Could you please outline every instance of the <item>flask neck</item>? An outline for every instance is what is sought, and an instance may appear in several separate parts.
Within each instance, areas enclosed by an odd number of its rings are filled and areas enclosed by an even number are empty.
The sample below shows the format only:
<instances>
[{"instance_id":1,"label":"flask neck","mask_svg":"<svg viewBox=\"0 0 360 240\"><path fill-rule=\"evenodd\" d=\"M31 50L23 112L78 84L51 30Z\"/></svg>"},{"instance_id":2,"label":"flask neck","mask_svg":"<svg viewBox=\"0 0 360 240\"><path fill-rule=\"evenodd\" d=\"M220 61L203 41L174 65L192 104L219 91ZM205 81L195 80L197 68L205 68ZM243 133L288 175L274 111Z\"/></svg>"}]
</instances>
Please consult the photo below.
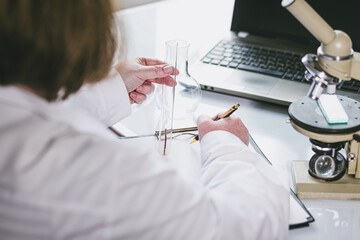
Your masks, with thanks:
<instances>
[{"instance_id":1,"label":"flask neck","mask_svg":"<svg viewBox=\"0 0 360 240\"><path fill-rule=\"evenodd\" d=\"M188 74L188 53L189 45L186 41L180 40L171 40L173 41L168 41L166 44L167 48L166 49L166 56L167 62L175 67L179 70L180 74Z\"/></svg>"},{"instance_id":2,"label":"flask neck","mask_svg":"<svg viewBox=\"0 0 360 240\"><path fill-rule=\"evenodd\" d=\"M184 49L178 49L177 61L176 62L176 67L179 71L179 75L189 75L188 68L188 48Z\"/></svg>"},{"instance_id":3,"label":"flask neck","mask_svg":"<svg viewBox=\"0 0 360 240\"><path fill-rule=\"evenodd\" d=\"M177 68L179 71L179 75L185 75L189 76L188 67L188 62L186 58L186 61L178 62L177 67Z\"/></svg>"}]
</instances>

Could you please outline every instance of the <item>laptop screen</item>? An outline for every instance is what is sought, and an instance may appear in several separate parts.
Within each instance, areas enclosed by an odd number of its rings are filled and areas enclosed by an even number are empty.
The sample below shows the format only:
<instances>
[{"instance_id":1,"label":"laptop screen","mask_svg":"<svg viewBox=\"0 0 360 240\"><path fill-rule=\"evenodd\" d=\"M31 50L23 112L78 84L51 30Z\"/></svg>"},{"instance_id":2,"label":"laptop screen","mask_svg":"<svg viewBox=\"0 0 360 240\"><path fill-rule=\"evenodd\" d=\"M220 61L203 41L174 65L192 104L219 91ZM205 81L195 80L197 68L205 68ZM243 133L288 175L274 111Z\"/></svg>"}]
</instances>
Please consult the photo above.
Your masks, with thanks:
<instances>
[{"instance_id":1,"label":"laptop screen","mask_svg":"<svg viewBox=\"0 0 360 240\"><path fill-rule=\"evenodd\" d=\"M236 0L234 8L231 30L237 33L241 31L252 34L275 38L284 38L303 43L313 45L315 52L320 43L285 9L281 5L281 0ZM342 30L349 35L352 40L354 51L360 51L360 17L359 19L360 4L360 0L307 0L310 6L334 29Z\"/></svg>"}]
</instances>

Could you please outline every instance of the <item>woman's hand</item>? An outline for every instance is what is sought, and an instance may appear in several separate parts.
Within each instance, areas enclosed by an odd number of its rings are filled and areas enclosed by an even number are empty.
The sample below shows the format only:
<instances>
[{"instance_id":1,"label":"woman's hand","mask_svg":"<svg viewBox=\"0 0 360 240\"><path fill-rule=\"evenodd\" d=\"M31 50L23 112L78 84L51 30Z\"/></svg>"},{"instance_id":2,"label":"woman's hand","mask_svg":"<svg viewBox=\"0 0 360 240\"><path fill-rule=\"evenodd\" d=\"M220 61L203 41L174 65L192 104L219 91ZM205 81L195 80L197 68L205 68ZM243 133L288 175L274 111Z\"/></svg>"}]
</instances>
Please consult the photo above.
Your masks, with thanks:
<instances>
[{"instance_id":1,"label":"woman's hand","mask_svg":"<svg viewBox=\"0 0 360 240\"><path fill-rule=\"evenodd\" d=\"M119 64L115 67L122 77L128 92L131 103L137 103L139 104L145 101L147 96L154 91L154 87L153 83L164 84L168 86L172 86L175 84L174 80L170 75L178 74L178 71L172 66L162 61L155 59L149 58L139 57L137 58L130 59L125 62Z\"/></svg>"},{"instance_id":2,"label":"woman's hand","mask_svg":"<svg viewBox=\"0 0 360 240\"><path fill-rule=\"evenodd\" d=\"M227 131L233 134L239 138L247 145L249 144L249 134L248 130L243 123L240 118L232 116L214 121L216 120L218 116L213 117L212 119L209 117L205 115L200 115L197 120L199 136L199 140L201 140L203 136L212 131L221 130Z\"/></svg>"}]
</instances>

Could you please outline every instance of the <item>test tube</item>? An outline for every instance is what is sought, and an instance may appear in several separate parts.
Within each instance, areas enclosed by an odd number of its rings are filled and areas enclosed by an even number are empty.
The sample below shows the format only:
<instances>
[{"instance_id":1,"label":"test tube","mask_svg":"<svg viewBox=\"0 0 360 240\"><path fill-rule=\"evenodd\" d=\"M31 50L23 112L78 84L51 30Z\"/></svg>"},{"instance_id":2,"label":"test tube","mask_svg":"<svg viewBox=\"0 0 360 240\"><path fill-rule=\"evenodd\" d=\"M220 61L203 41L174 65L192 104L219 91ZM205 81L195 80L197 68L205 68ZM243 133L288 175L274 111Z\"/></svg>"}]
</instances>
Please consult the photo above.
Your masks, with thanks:
<instances>
[{"instance_id":1,"label":"test tube","mask_svg":"<svg viewBox=\"0 0 360 240\"><path fill-rule=\"evenodd\" d=\"M170 153L171 148L172 144L172 135L174 114L175 96L175 92L176 84L172 87L162 84L158 86L157 97L157 103L159 110L158 118L156 120L155 128L155 132L157 136L157 148L158 152L162 155L166 155ZM176 68L177 68L178 47L178 43L173 41L166 42L166 59L165 61ZM176 83L176 74L172 75Z\"/></svg>"},{"instance_id":2,"label":"test tube","mask_svg":"<svg viewBox=\"0 0 360 240\"><path fill-rule=\"evenodd\" d=\"M167 86L163 85L158 85L159 89L157 92L158 96L157 97L157 103L159 108L158 115L155 121L155 131L157 139L156 140L156 147L158 152L162 155L166 155L170 153L172 142L173 117L173 94L172 87Z\"/></svg>"}]
</instances>

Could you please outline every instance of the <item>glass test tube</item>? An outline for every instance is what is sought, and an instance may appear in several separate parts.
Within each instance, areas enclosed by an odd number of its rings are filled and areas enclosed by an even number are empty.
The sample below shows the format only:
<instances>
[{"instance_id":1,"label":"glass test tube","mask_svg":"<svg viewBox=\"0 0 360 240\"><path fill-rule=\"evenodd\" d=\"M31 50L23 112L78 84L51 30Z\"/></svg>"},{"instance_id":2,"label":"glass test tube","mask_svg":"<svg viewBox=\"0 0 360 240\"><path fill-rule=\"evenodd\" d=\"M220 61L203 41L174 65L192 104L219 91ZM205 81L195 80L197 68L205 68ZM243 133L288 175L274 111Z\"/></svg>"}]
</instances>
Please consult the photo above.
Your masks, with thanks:
<instances>
[{"instance_id":1,"label":"glass test tube","mask_svg":"<svg viewBox=\"0 0 360 240\"><path fill-rule=\"evenodd\" d=\"M175 92L176 84L172 87L162 84L158 86L157 95L156 97L159 110L158 118L156 120L155 127L155 131L157 134L157 142L156 146L158 151L161 155L166 155L170 153L172 142L172 135L174 112L175 96ZM169 64L177 68L178 47L178 43L172 41L171 43L169 42L166 43L166 57L165 61ZM176 75L172 75L172 76L176 83Z\"/></svg>"}]
</instances>

